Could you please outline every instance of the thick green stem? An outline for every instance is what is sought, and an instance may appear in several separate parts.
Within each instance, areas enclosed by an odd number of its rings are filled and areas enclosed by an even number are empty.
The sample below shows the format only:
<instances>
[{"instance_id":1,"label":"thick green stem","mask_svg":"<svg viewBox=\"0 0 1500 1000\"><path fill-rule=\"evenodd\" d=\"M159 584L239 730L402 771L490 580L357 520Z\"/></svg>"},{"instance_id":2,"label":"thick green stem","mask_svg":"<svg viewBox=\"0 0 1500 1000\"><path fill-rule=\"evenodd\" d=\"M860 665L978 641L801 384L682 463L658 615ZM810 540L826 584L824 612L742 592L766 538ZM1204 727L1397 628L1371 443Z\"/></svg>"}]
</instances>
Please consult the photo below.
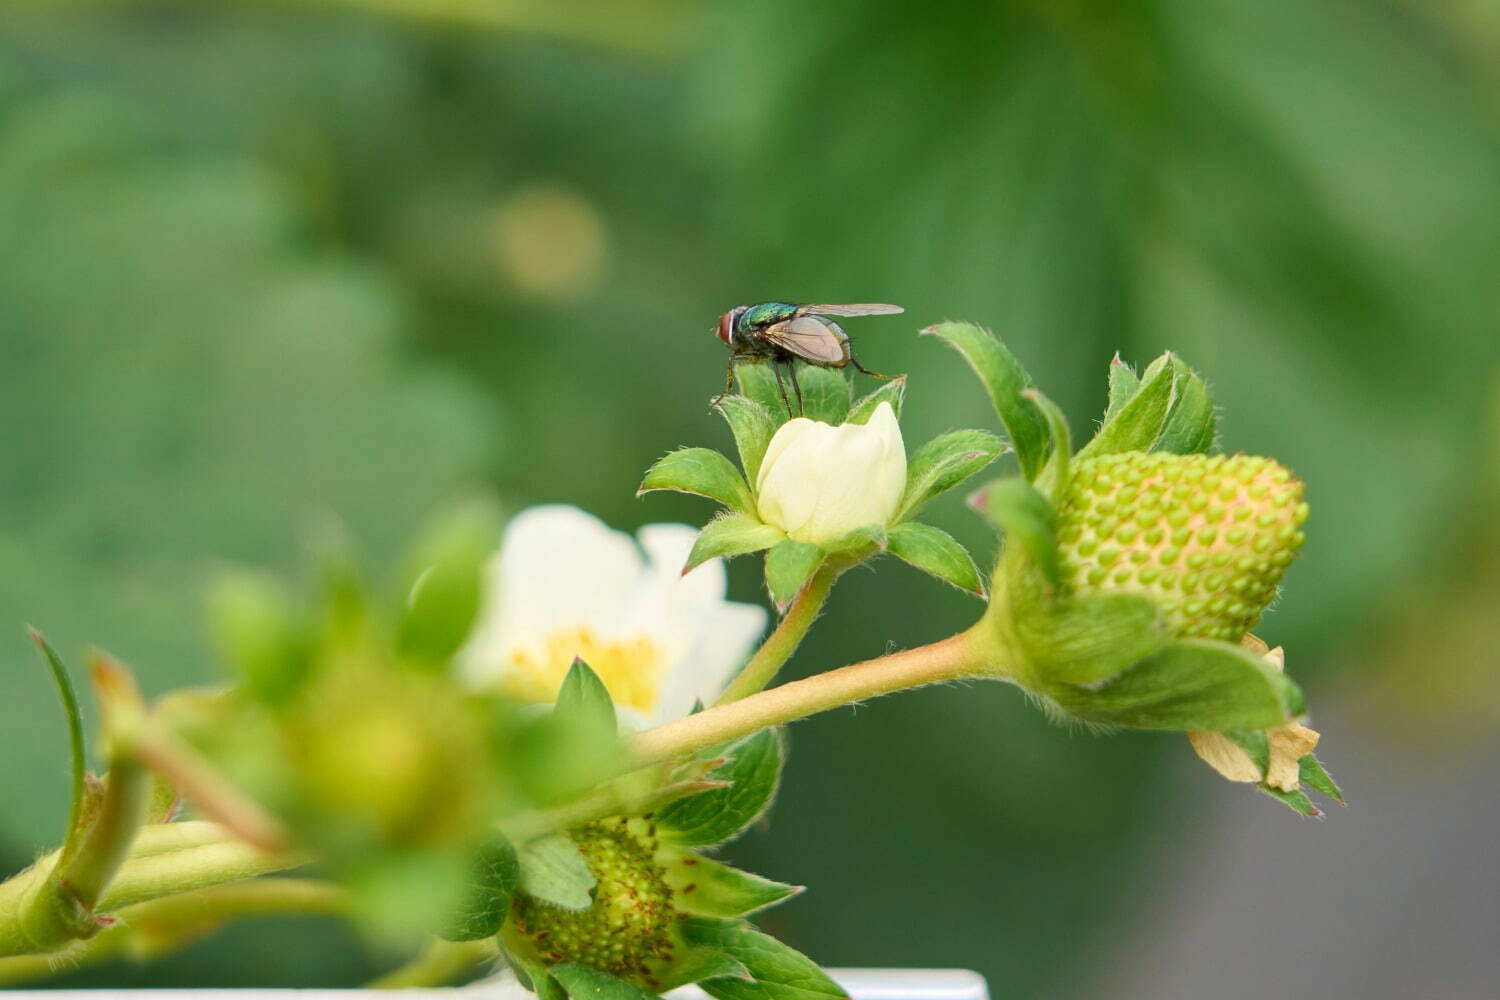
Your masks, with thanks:
<instances>
[{"instance_id":1,"label":"thick green stem","mask_svg":"<svg viewBox=\"0 0 1500 1000\"><path fill-rule=\"evenodd\" d=\"M452 942L434 939L424 950L407 964L366 984L366 988L383 989L398 989L442 986L451 984L470 975L477 967L497 954L493 939L469 942Z\"/></svg>"},{"instance_id":2,"label":"thick green stem","mask_svg":"<svg viewBox=\"0 0 1500 1000\"><path fill-rule=\"evenodd\" d=\"M897 691L970 676L994 675L994 663L981 663L972 633L964 633L932 644L884 656L791 682L731 703L721 705L638 734L630 743L635 762L641 766L677 757L817 713Z\"/></svg>"},{"instance_id":3,"label":"thick green stem","mask_svg":"<svg viewBox=\"0 0 1500 1000\"><path fill-rule=\"evenodd\" d=\"M295 867L306 862L304 857L288 852L267 852L237 840L215 824L185 823L141 828L138 845L114 873L113 878L91 906L92 913L106 913L132 904ZM52 952L87 934L58 921L36 919L39 907L59 898L57 872L59 853L54 853L0 885L0 956ZM83 930L98 930L97 923Z\"/></svg>"},{"instance_id":4,"label":"thick green stem","mask_svg":"<svg viewBox=\"0 0 1500 1000\"><path fill-rule=\"evenodd\" d=\"M763 691L793 654L819 614L841 570L825 565L808 582L798 594L775 629L717 701L715 705L725 705Z\"/></svg>"},{"instance_id":5,"label":"thick green stem","mask_svg":"<svg viewBox=\"0 0 1500 1000\"><path fill-rule=\"evenodd\" d=\"M214 886L128 907L118 913L118 922L95 937L56 953L0 957L0 987L43 979L58 971L69 971L126 953L138 957L156 957L213 931L229 919L290 914L305 915L343 915L347 909L347 895L340 887L314 880L272 878Z\"/></svg>"}]
</instances>

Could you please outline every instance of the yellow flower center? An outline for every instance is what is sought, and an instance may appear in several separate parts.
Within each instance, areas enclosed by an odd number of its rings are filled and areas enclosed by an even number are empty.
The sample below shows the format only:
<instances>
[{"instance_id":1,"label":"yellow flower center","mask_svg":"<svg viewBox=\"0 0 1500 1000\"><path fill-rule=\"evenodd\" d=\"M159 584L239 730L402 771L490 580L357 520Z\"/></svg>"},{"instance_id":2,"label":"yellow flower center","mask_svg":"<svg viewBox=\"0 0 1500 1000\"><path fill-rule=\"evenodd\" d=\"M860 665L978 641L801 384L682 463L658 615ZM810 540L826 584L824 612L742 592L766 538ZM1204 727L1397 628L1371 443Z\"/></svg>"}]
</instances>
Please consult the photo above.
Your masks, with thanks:
<instances>
[{"instance_id":1,"label":"yellow flower center","mask_svg":"<svg viewBox=\"0 0 1500 1000\"><path fill-rule=\"evenodd\" d=\"M658 701L662 676L665 670L665 651L655 639L646 635L604 639L586 624L558 629L536 645L516 648L510 652L501 684L504 691L521 700L547 703L554 700L575 657L583 659L603 682L616 704L644 712L652 712Z\"/></svg>"}]
</instances>

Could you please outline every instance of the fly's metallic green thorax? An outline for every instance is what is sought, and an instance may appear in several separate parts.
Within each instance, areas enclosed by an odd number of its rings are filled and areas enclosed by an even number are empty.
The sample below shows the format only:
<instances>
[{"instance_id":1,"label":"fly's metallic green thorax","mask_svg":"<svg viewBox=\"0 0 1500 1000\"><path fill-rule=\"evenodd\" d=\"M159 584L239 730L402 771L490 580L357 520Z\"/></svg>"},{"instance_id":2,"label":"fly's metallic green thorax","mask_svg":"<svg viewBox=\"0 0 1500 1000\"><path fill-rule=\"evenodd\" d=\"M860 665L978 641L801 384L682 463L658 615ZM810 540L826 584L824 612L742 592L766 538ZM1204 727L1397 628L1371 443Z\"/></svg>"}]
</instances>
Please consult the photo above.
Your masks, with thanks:
<instances>
[{"instance_id":1,"label":"fly's metallic green thorax","mask_svg":"<svg viewBox=\"0 0 1500 1000\"><path fill-rule=\"evenodd\" d=\"M736 319L735 332L740 335L792 318L796 313L799 307L793 304L777 302L768 302L750 306L744 309Z\"/></svg>"}]
</instances>

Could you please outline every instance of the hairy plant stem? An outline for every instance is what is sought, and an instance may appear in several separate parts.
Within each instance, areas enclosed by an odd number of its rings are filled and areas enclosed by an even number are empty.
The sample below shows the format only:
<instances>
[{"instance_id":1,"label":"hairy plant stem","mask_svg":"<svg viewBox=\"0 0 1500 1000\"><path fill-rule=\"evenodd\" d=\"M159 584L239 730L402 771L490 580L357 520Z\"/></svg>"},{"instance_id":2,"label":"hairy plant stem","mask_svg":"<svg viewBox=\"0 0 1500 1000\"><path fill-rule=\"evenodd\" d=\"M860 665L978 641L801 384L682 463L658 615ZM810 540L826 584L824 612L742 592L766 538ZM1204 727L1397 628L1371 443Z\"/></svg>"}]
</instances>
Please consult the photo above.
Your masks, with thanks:
<instances>
[{"instance_id":1,"label":"hairy plant stem","mask_svg":"<svg viewBox=\"0 0 1500 1000\"><path fill-rule=\"evenodd\" d=\"M124 954L137 958L157 957L218 929L224 922L237 918L291 914L340 916L347 912L347 895L340 887L314 879L269 878L214 886L126 907L116 914L118 921L92 938L51 953L0 957L0 987L43 979L55 973L97 963Z\"/></svg>"},{"instance_id":2,"label":"hairy plant stem","mask_svg":"<svg viewBox=\"0 0 1500 1000\"><path fill-rule=\"evenodd\" d=\"M449 985L468 976L480 965L498 954L496 942L492 939L458 943L433 938L421 952L405 965L365 984L367 989L400 989Z\"/></svg>"},{"instance_id":3,"label":"hairy plant stem","mask_svg":"<svg viewBox=\"0 0 1500 1000\"><path fill-rule=\"evenodd\" d=\"M973 632L965 632L932 644L879 657L789 683L731 702L637 734L630 743L636 766L660 762L828 710L889 693L940 682L995 673L995 663L981 662Z\"/></svg>"},{"instance_id":4,"label":"hairy plant stem","mask_svg":"<svg viewBox=\"0 0 1500 1000\"><path fill-rule=\"evenodd\" d=\"M763 691L793 654L820 613L832 587L843 569L826 565L814 575L797 595L777 626L717 701L715 705L725 705Z\"/></svg>"},{"instance_id":5,"label":"hairy plant stem","mask_svg":"<svg viewBox=\"0 0 1500 1000\"><path fill-rule=\"evenodd\" d=\"M98 898L90 904L90 919L133 904L295 867L307 862L305 857L288 852L267 852L231 837L223 828L211 823L184 823L142 827L134 845ZM54 852L0 885L0 956L53 952L102 929L97 922L80 929L49 920L37 920L37 907L57 894L59 852Z\"/></svg>"}]
</instances>

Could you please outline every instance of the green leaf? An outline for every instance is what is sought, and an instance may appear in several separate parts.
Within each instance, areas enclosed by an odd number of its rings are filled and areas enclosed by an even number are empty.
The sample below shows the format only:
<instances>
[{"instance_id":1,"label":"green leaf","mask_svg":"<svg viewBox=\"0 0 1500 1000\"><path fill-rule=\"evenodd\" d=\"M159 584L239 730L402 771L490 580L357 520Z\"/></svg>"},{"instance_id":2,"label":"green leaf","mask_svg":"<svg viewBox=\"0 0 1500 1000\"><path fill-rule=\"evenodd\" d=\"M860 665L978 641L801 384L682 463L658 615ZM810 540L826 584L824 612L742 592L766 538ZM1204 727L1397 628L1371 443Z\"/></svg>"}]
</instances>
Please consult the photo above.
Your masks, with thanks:
<instances>
[{"instance_id":1,"label":"green leaf","mask_svg":"<svg viewBox=\"0 0 1500 1000\"><path fill-rule=\"evenodd\" d=\"M583 659L575 657L557 695L553 710L554 714L560 717L576 719L580 725L588 729L615 733L617 726L616 711L609 691L603 682Z\"/></svg>"},{"instance_id":2,"label":"green leaf","mask_svg":"<svg viewBox=\"0 0 1500 1000\"><path fill-rule=\"evenodd\" d=\"M433 669L444 669L468 636L480 606L487 564L497 548L500 536L500 516L495 504L479 500L450 511L428 527L408 555L402 588L406 606L400 625L397 645L404 657Z\"/></svg>"},{"instance_id":3,"label":"green leaf","mask_svg":"<svg viewBox=\"0 0 1500 1000\"><path fill-rule=\"evenodd\" d=\"M850 410L852 391L848 378L842 370L818 367L797 362L795 366L797 381L801 388L803 408L799 415L836 426L844 422ZM797 404L793 393L793 406ZM789 393L794 392L789 385Z\"/></svg>"},{"instance_id":4,"label":"green leaf","mask_svg":"<svg viewBox=\"0 0 1500 1000\"><path fill-rule=\"evenodd\" d=\"M683 911L697 916L730 918L744 916L781 903L804 891L803 887L773 881L694 854L689 854L667 865L667 881L677 893L675 905Z\"/></svg>"},{"instance_id":5,"label":"green leaf","mask_svg":"<svg viewBox=\"0 0 1500 1000\"><path fill-rule=\"evenodd\" d=\"M570 963L564 963L551 967L550 972L572 1000L651 1000L655 995L606 973L590 968Z\"/></svg>"},{"instance_id":6,"label":"green leaf","mask_svg":"<svg viewBox=\"0 0 1500 1000\"><path fill-rule=\"evenodd\" d=\"M245 571L236 571L220 575L209 592L209 610L214 635L222 656L229 663L248 695L268 705L282 705L296 694L310 669L310 627L279 582L267 575Z\"/></svg>"},{"instance_id":7,"label":"green leaf","mask_svg":"<svg viewBox=\"0 0 1500 1000\"><path fill-rule=\"evenodd\" d=\"M1294 688L1279 670L1240 647L1215 640L1187 639L1175 641L1093 689L1061 683L1047 688L1047 692L1066 711L1088 721L1149 729L1184 730L1261 730L1283 724L1296 712L1292 706L1299 700Z\"/></svg>"},{"instance_id":8,"label":"green leaf","mask_svg":"<svg viewBox=\"0 0 1500 1000\"><path fill-rule=\"evenodd\" d=\"M710 979L701 983L703 990L719 1000L845 1000L848 994L808 957L742 922L694 918L681 924L684 937L690 944L719 948L743 964L754 981L750 982L730 978Z\"/></svg>"},{"instance_id":9,"label":"green leaf","mask_svg":"<svg viewBox=\"0 0 1500 1000\"><path fill-rule=\"evenodd\" d=\"M791 399L791 386L786 384L783 376L782 383L785 387L792 410L788 410L788 402L784 401L776 379L776 371L773 365L767 362L739 362L734 366L741 394L759 404L767 413L777 426L795 416L795 401Z\"/></svg>"},{"instance_id":10,"label":"green leaf","mask_svg":"<svg viewBox=\"0 0 1500 1000\"><path fill-rule=\"evenodd\" d=\"M763 814L773 800L779 780L783 754L781 738L776 730L763 730L718 752L728 759L709 775L716 780L731 782L728 787L710 790L677 801L656 813L657 834L662 842L687 847L712 846L733 838Z\"/></svg>"},{"instance_id":11,"label":"green leaf","mask_svg":"<svg viewBox=\"0 0 1500 1000\"><path fill-rule=\"evenodd\" d=\"M84 806L87 765L86 743L79 703L69 672L58 654L37 629L31 628L28 635L39 648L49 668L55 688L62 705L69 735L70 755L70 806L65 837L69 855L78 841Z\"/></svg>"},{"instance_id":12,"label":"green leaf","mask_svg":"<svg viewBox=\"0 0 1500 1000\"><path fill-rule=\"evenodd\" d=\"M637 491L637 496L656 490L671 490L703 496L717 501L734 510L747 514L755 513L753 496L743 476L724 455L711 449L694 447L671 452L650 468Z\"/></svg>"},{"instance_id":13,"label":"green leaf","mask_svg":"<svg viewBox=\"0 0 1500 1000\"><path fill-rule=\"evenodd\" d=\"M899 375L883 383L877 388L854 402L844 422L864 425L882 402L890 402L898 421L901 415L907 381L906 375Z\"/></svg>"},{"instance_id":14,"label":"green leaf","mask_svg":"<svg viewBox=\"0 0 1500 1000\"><path fill-rule=\"evenodd\" d=\"M564 835L554 833L530 840L518 846L516 851L519 869L517 884L521 890L538 900L574 911L586 909L592 904L591 890L595 888L597 882L584 857L573 841Z\"/></svg>"},{"instance_id":15,"label":"green leaf","mask_svg":"<svg viewBox=\"0 0 1500 1000\"><path fill-rule=\"evenodd\" d=\"M752 979L749 972L741 962L722 950L715 948L694 947L685 949L675 954L672 961L659 975L661 979L660 990L664 993L681 986L699 982L703 980L730 977L746 980Z\"/></svg>"},{"instance_id":16,"label":"green leaf","mask_svg":"<svg viewBox=\"0 0 1500 1000\"><path fill-rule=\"evenodd\" d=\"M697 536L683 571L684 573L713 558L729 558L770 548L785 540L786 536L781 530L748 515L726 512L708 523Z\"/></svg>"},{"instance_id":17,"label":"green leaf","mask_svg":"<svg viewBox=\"0 0 1500 1000\"><path fill-rule=\"evenodd\" d=\"M718 408L731 429L746 480L750 483L756 482L760 465L768 445L774 434L778 424L765 407L751 398L741 395L729 395L719 402Z\"/></svg>"},{"instance_id":18,"label":"green leaf","mask_svg":"<svg viewBox=\"0 0 1500 1000\"><path fill-rule=\"evenodd\" d=\"M930 500L956 486L989 464L1004 451L1004 445L998 437L983 430L960 430L941 435L920 447L908 463L906 487L896 520L901 521L912 517Z\"/></svg>"},{"instance_id":19,"label":"green leaf","mask_svg":"<svg viewBox=\"0 0 1500 1000\"><path fill-rule=\"evenodd\" d=\"M937 528L917 522L906 522L890 530L888 537L888 549L894 555L918 569L968 592L984 597L986 592L982 577L966 549L949 534Z\"/></svg>"},{"instance_id":20,"label":"green leaf","mask_svg":"<svg viewBox=\"0 0 1500 1000\"><path fill-rule=\"evenodd\" d=\"M1125 363L1117 352L1110 363L1108 378L1108 405L1103 422L1107 422L1115 416L1124 405L1130 401L1138 391L1141 383L1139 377L1131 366Z\"/></svg>"},{"instance_id":21,"label":"green leaf","mask_svg":"<svg viewBox=\"0 0 1500 1000\"><path fill-rule=\"evenodd\" d=\"M449 941L473 941L493 937L498 934L508 914L519 877L518 853L508 840L497 836L495 840L484 845L477 851L470 870L470 880L460 909L436 931L437 935Z\"/></svg>"},{"instance_id":22,"label":"green leaf","mask_svg":"<svg viewBox=\"0 0 1500 1000\"><path fill-rule=\"evenodd\" d=\"M1034 407L1022 397L1022 393L1033 384L1030 377L1011 354L992 333L976 325L957 322L946 322L923 329L922 334L937 336L960 353L979 377L989 395L1016 453L1023 474L1030 480L1039 472L1046 457L1047 436L1044 424Z\"/></svg>"},{"instance_id":23,"label":"green leaf","mask_svg":"<svg viewBox=\"0 0 1500 1000\"><path fill-rule=\"evenodd\" d=\"M1342 791L1320 762L1312 753L1304 755L1299 761L1299 775L1301 783L1337 801L1342 805L1346 804Z\"/></svg>"},{"instance_id":24,"label":"green leaf","mask_svg":"<svg viewBox=\"0 0 1500 1000\"><path fill-rule=\"evenodd\" d=\"M770 549L765 562L765 579L768 590L779 610L784 610L802 587L818 568L824 557L823 549L811 543L785 539Z\"/></svg>"},{"instance_id":25,"label":"green leaf","mask_svg":"<svg viewBox=\"0 0 1500 1000\"><path fill-rule=\"evenodd\" d=\"M1086 594L1055 602L1041 601L1036 608L1017 609L1014 623L1039 676L1049 681L1078 685L1097 684L1159 651L1173 638L1159 606L1147 596L1126 593Z\"/></svg>"},{"instance_id":26,"label":"green leaf","mask_svg":"<svg viewBox=\"0 0 1500 1000\"><path fill-rule=\"evenodd\" d=\"M1049 583L1055 588L1060 578L1060 563L1055 529L1056 515L1052 504L1027 480L1016 476L996 481L976 495L976 502L981 504L989 517L1005 531L1008 545L1014 542L1022 545L1040 568Z\"/></svg>"}]
</instances>

